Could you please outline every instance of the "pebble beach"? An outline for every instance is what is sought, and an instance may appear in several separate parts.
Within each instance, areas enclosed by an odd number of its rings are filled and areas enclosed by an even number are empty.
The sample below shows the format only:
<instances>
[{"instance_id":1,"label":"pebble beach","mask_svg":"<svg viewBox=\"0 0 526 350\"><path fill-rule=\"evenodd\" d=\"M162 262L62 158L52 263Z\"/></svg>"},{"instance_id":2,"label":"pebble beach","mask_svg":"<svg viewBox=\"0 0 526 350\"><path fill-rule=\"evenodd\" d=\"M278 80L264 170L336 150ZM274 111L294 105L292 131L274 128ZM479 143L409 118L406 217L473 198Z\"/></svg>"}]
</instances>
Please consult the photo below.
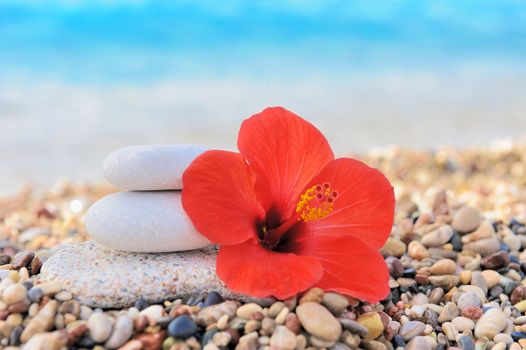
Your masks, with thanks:
<instances>
[{"instance_id":1,"label":"pebble beach","mask_svg":"<svg viewBox=\"0 0 526 350\"><path fill-rule=\"evenodd\" d=\"M526 142L503 141L484 148L463 149L441 148L434 151L419 151L394 147L377 149L356 157L379 169L389 178L395 189L397 204L393 231L382 251L390 271L391 294L380 303L372 304L315 288L288 300L236 298L219 290L186 295L181 289L181 297L167 294L164 301L153 303L140 296L129 305L116 309L101 308L82 301L60 281L43 277L42 266L65 244L90 241L82 218L91 204L116 190L108 185L59 181L50 189L23 188L15 196L0 198L0 349L67 349L161 349L165 350L224 349L404 349L416 350L439 349L516 350L526 348Z\"/></svg>"}]
</instances>

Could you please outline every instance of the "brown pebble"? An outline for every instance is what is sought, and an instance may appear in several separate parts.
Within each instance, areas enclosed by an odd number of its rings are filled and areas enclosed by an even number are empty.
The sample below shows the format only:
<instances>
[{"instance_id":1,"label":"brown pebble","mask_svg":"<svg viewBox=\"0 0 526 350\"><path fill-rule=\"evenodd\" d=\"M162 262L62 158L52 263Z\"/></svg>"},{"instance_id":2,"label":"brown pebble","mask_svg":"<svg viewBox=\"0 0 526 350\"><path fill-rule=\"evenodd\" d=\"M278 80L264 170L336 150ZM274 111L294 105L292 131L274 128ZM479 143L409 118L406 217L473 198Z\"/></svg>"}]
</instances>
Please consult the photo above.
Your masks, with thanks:
<instances>
[{"instance_id":1,"label":"brown pebble","mask_svg":"<svg viewBox=\"0 0 526 350\"><path fill-rule=\"evenodd\" d=\"M440 276L430 276L429 278L432 285L443 288L445 290L449 290L455 286L459 284L460 280L458 276L454 275L444 275Z\"/></svg>"},{"instance_id":2,"label":"brown pebble","mask_svg":"<svg viewBox=\"0 0 526 350\"><path fill-rule=\"evenodd\" d=\"M463 245L463 251L471 251L479 253L483 256L488 256L499 251L500 247L500 243L498 239L494 237L490 238L486 238L469 243Z\"/></svg>"},{"instance_id":3,"label":"brown pebble","mask_svg":"<svg viewBox=\"0 0 526 350\"><path fill-rule=\"evenodd\" d=\"M469 306L461 310L461 315L473 320L477 320L481 317L483 313L482 309L479 308L474 306Z\"/></svg>"},{"instance_id":4,"label":"brown pebble","mask_svg":"<svg viewBox=\"0 0 526 350\"><path fill-rule=\"evenodd\" d=\"M180 305L180 306L172 308L169 313L169 317L170 316L175 318L182 315L192 315L193 313L193 311L191 307L187 305Z\"/></svg>"},{"instance_id":5,"label":"brown pebble","mask_svg":"<svg viewBox=\"0 0 526 350\"><path fill-rule=\"evenodd\" d=\"M276 326L276 324L275 320L269 317L265 317L262 321L261 331L261 335L265 335L270 336L274 330Z\"/></svg>"},{"instance_id":6,"label":"brown pebble","mask_svg":"<svg viewBox=\"0 0 526 350\"><path fill-rule=\"evenodd\" d=\"M251 320L245 324L244 330L245 334L246 334L250 333L254 331L258 331L261 327L261 321Z\"/></svg>"},{"instance_id":7,"label":"brown pebble","mask_svg":"<svg viewBox=\"0 0 526 350\"><path fill-rule=\"evenodd\" d=\"M435 196L432 207L433 214L436 216L439 215L447 215L449 212L446 190L442 189L442 190L438 191L436 195Z\"/></svg>"},{"instance_id":8,"label":"brown pebble","mask_svg":"<svg viewBox=\"0 0 526 350\"><path fill-rule=\"evenodd\" d=\"M384 328L385 329L388 325L391 320L389 316L384 312L379 311L378 314L379 315Z\"/></svg>"},{"instance_id":9,"label":"brown pebble","mask_svg":"<svg viewBox=\"0 0 526 350\"><path fill-rule=\"evenodd\" d=\"M507 266L509 263L509 257L507 253L503 251L498 252L490 255L483 258L480 263L482 268L486 269L490 269L492 270Z\"/></svg>"},{"instance_id":10,"label":"brown pebble","mask_svg":"<svg viewBox=\"0 0 526 350\"><path fill-rule=\"evenodd\" d=\"M429 257L429 251L418 241L414 240L409 243L408 248L408 255L412 258L417 260L421 260Z\"/></svg>"},{"instance_id":11,"label":"brown pebble","mask_svg":"<svg viewBox=\"0 0 526 350\"><path fill-rule=\"evenodd\" d=\"M62 303L59 308L59 312L65 314L69 313L70 314L75 315L73 316L78 317L80 313L80 303L74 300L70 300Z\"/></svg>"},{"instance_id":12,"label":"brown pebble","mask_svg":"<svg viewBox=\"0 0 526 350\"><path fill-rule=\"evenodd\" d=\"M1 255L0 256L0 266L3 265L9 264L11 261L11 257L9 255L3 254Z\"/></svg>"},{"instance_id":13,"label":"brown pebble","mask_svg":"<svg viewBox=\"0 0 526 350\"><path fill-rule=\"evenodd\" d=\"M9 305L7 309L8 310L10 314L19 313L23 313L27 312L29 308L29 304L23 301L19 302Z\"/></svg>"},{"instance_id":14,"label":"brown pebble","mask_svg":"<svg viewBox=\"0 0 526 350\"><path fill-rule=\"evenodd\" d=\"M403 275L404 267L400 260L398 258L391 256L390 256L385 259L385 261L387 265L391 276L396 279L402 276Z\"/></svg>"},{"instance_id":15,"label":"brown pebble","mask_svg":"<svg viewBox=\"0 0 526 350\"><path fill-rule=\"evenodd\" d=\"M444 295L444 291L442 288L438 287L439 288L434 288L431 292L429 296L429 301L430 303L439 305Z\"/></svg>"},{"instance_id":16,"label":"brown pebble","mask_svg":"<svg viewBox=\"0 0 526 350\"><path fill-rule=\"evenodd\" d=\"M0 320L6 320L6 319L9 315L10 314L8 310L0 310Z\"/></svg>"},{"instance_id":17,"label":"brown pebble","mask_svg":"<svg viewBox=\"0 0 526 350\"><path fill-rule=\"evenodd\" d=\"M428 274L418 273L415 276L415 281L420 285L428 285L429 283L429 276Z\"/></svg>"},{"instance_id":18,"label":"brown pebble","mask_svg":"<svg viewBox=\"0 0 526 350\"><path fill-rule=\"evenodd\" d=\"M472 207L468 206L464 206L457 211L454 216L452 223L453 228L458 231L464 233L473 231L477 229L482 219L482 216L477 208Z\"/></svg>"},{"instance_id":19,"label":"brown pebble","mask_svg":"<svg viewBox=\"0 0 526 350\"><path fill-rule=\"evenodd\" d=\"M512 304L516 304L520 302L521 301L526 299L526 286L520 285L513 290L513 291L510 297L510 300Z\"/></svg>"},{"instance_id":20,"label":"brown pebble","mask_svg":"<svg viewBox=\"0 0 526 350\"><path fill-rule=\"evenodd\" d=\"M70 324L67 328L68 334L68 340L67 345L70 346L74 345L78 340L79 338L85 334L88 329L87 323L84 321L74 321L76 322Z\"/></svg>"},{"instance_id":21,"label":"brown pebble","mask_svg":"<svg viewBox=\"0 0 526 350\"><path fill-rule=\"evenodd\" d=\"M306 302L310 302L321 303L323 299L324 291L320 288L312 288L302 295L299 301L299 305Z\"/></svg>"},{"instance_id":22,"label":"brown pebble","mask_svg":"<svg viewBox=\"0 0 526 350\"><path fill-rule=\"evenodd\" d=\"M142 345L142 349L145 350L157 350L161 348L163 342L166 337L166 331L162 331L154 333L142 333L135 336L134 339L140 341Z\"/></svg>"},{"instance_id":23,"label":"brown pebble","mask_svg":"<svg viewBox=\"0 0 526 350\"><path fill-rule=\"evenodd\" d=\"M299 320L295 314L291 313L289 313L286 318L285 322L285 326L290 330L297 335L298 334L300 334L301 328L301 324Z\"/></svg>"},{"instance_id":24,"label":"brown pebble","mask_svg":"<svg viewBox=\"0 0 526 350\"><path fill-rule=\"evenodd\" d=\"M23 267L27 267L35 256L34 252L28 251L23 251L18 253L13 257L12 262L12 268L17 270Z\"/></svg>"},{"instance_id":25,"label":"brown pebble","mask_svg":"<svg viewBox=\"0 0 526 350\"><path fill-rule=\"evenodd\" d=\"M233 328L229 328L225 330L231 335L231 344L236 344L238 343L240 338L240 334L238 330Z\"/></svg>"},{"instance_id":26,"label":"brown pebble","mask_svg":"<svg viewBox=\"0 0 526 350\"><path fill-rule=\"evenodd\" d=\"M430 270L431 274L436 275L445 275L454 274L456 271L457 266L455 262L453 260L449 259L440 259L435 263L431 266Z\"/></svg>"},{"instance_id":27,"label":"brown pebble","mask_svg":"<svg viewBox=\"0 0 526 350\"><path fill-rule=\"evenodd\" d=\"M48 210L47 208L43 207L37 210L36 214L38 218L42 218L53 219L55 218L55 215Z\"/></svg>"},{"instance_id":28,"label":"brown pebble","mask_svg":"<svg viewBox=\"0 0 526 350\"><path fill-rule=\"evenodd\" d=\"M518 272L522 271L521 270L521 268L520 264L514 263L509 263L508 266L509 269L512 269Z\"/></svg>"},{"instance_id":29,"label":"brown pebble","mask_svg":"<svg viewBox=\"0 0 526 350\"><path fill-rule=\"evenodd\" d=\"M384 256L389 257L400 257L405 253L406 249L406 244L398 239L393 237L389 237L381 250L381 252Z\"/></svg>"},{"instance_id":30,"label":"brown pebble","mask_svg":"<svg viewBox=\"0 0 526 350\"><path fill-rule=\"evenodd\" d=\"M141 350L141 349L143 345L139 340L131 340L127 342L122 346L118 348L120 349L118 350Z\"/></svg>"},{"instance_id":31,"label":"brown pebble","mask_svg":"<svg viewBox=\"0 0 526 350\"><path fill-rule=\"evenodd\" d=\"M219 318L225 314L227 314L230 318L234 316L238 307L238 303L234 301L226 301L219 304L209 306L202 309L197 315L196 319L196 323L201 325L206 326L213 323L216 323Z\"/></svg>"},{"instance_id":32,"label":"brown pebble","mask_svg":"<svg viewBox=\"0 0 526 350\"><path fill-rule=\"evenodd\" d=\"M32 260L30 264L30 269L31 275L35 275L39 274L40 270L42 266L42 262L38 256L35 256Z\"/></svg>"},{"instance_id":33,"label":"brown pebble","mask_svg":"<svg viewBox=\"0 0 526 350\"><path fill-rule=\"evenodd\" d=\"M260 321L264 318L264 316L262 312L255 312L251 314L250 317L251 320Z\"/></svg>"}]
</instances>

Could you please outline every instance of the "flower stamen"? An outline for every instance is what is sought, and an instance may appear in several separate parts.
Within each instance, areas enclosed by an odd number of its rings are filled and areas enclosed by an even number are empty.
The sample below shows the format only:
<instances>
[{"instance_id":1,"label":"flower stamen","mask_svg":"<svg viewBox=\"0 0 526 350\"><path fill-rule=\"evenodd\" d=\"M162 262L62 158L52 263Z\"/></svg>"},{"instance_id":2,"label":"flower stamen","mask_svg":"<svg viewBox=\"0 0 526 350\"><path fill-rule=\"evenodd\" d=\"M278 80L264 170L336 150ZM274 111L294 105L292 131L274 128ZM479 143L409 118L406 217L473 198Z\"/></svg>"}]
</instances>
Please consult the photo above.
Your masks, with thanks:
<instances>
[{"instance_id":1,"label":"flower stamen","mask_svg":"<svg viewBox=\"0 0 526 350\"><path fill-rule=\"evenodd\" d=\"M296 212L298 215L298 220L302 220L306 222L318 220L328 216L333 210L335 201L338 196L338 192L332 189L330 183L327 182L315 185L308 189L307 189L305 193L301 195L296 207Z\"/></svg>"}]
</instances>

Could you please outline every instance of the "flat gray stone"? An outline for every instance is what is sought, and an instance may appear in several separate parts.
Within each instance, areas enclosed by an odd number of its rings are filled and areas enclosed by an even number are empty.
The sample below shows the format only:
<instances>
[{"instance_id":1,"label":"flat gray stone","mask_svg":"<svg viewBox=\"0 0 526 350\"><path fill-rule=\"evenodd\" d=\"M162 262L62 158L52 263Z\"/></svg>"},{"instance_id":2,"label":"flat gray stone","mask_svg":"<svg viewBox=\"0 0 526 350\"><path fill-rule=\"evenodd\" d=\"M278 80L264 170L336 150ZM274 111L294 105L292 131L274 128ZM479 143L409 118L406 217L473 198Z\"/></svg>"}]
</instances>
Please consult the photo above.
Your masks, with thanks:
<instances>
[{"instance_id":1,"label":"flat gray stone","mask_svg":"<svg viewBox=\"0 0 526 350\"><path fill-rule=\"evenodd\" d=\"M110 308L119 308L132 305L141 296L150 302L160 302L186 296L191 294L218 291L223 297L244 300L243 296L229 290L221 281L215 272L217 251L215 247L185 252L152 254L123 252L106 248L92 241L81 243L58 246L55 252L43 265L39 279L43 281L60 280L63 284L63 288L74 295L76 299L82 303L91 307Z\"/></svg>"},{"instance_id":2,"label":"flat gray stone","mask_svg":"<svg viewBox=\"0 0 526 350\"><path fill-rule=\"evenodd\" d=\"M106 179L112 184L120 189L131 190L178 190L182 189L182 175L190 163L199 155L208 149L204 147L196 145L180 144L182 145L146 145L132 146L118 149L110 154L106 159L103 165L103 173Z\"/></svg>"},{"instance_id":3,"label":"flat gray stone","mask_svg":"<svg viewBox=\"0 0 526 350\"><path fill-rule=\"evenodd\" d=\"M91 206L85 216L84 220L87 231L95 241L107 247L124 251L149 253L182 251L203 248L211 244L207 238L197 232L190 219L184 211L181 202L181 191L128 191L111 194L99 200Z\"/></svg>"}]
</instances>

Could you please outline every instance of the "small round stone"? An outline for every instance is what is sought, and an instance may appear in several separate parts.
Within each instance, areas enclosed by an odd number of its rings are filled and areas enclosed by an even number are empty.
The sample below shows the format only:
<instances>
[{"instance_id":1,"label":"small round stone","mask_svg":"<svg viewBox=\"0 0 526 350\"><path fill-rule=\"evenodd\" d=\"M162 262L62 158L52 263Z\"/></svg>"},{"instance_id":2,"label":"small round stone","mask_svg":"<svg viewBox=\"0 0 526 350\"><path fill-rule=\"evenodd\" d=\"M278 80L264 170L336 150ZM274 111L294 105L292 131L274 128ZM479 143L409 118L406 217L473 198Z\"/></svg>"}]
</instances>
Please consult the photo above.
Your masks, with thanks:
<instances>
[{"instance_id":1,"label":"small round stone","mask_svg":"<svg viewBox=\"0 0 526 350\"><path fill-rule=\"evenodd\" d=\"M340 336L342 331L340 323L338 321L326 308L319 304L314 302L305 302L296 307L296 314L302 325L310 334L327 341L336 341Z\"/></svg>"},{"instance_id":2,"label":"small round stone","mask_svg":"<svg viewBox=\"0 0 526 350\"><path fill-rule=\"evenodd\" d=\"M429 257L429 251L418 241L411 241L408 246L408 255L412 258L417 260L421 260Z\"/></svg>"},{"instance_id":3,"label":"small round stone","mask_svg":"<svg viewBox=\"0 0 526 350\"><path fill-rule=\"evenodd\" d=\"M143 298L139 298L134 304L135 307L140 311L141 311L148 307L149 305L148 301L147 301Z\"/></svg>"},{"instance_id":4,"label":"small round stone","mask_svg":"<svg viewBox=\"0 0 526 350\"><path fill-rule=\"evenodd\" d=\"M224 302L224 300L221 295L217 292L215 291L209 292L204 302L205 307L208 306L215 305Z\"/></svg>"},{"instance_id":5,"label":"small round stone","mask_svg":"<svg viewBox=\"0 0 526 350\"><path fill-rule=\"evenodd\" d=\"M194 322L188 315L181 315L176 318L169 324L167 329L170 336L181 339L186 339L190 337L196 333L198 329L197 325Z\"/></svg>"},{"instance_id":6,"label":"small round stone","mask_svg":"<svg viewBox=\"0 0 526 350\"><path fill-rule=\"evenodd\" d=\"M438 247L442 246L448 242L451 238L453 236L454 232L451 226L447 225L444 225L424 235L421 240L422 244L428 247Z\"/></svg>"},{"instance_id":7,"label":"small round stone","mask_svg":"<svg viewBox=\"0 0 526 350\"><path fill-rule=\"evenodd\" d=\"M461 336L458 342L459 344L462 348L462 350L475 350L475 345L474 341L471 337L464 335L462 336Z\"/></svg>"},{"instance_id":8,"label":"small round stone","mask_svg":"<svg viewBox=\"0 0 526 350\"><path fill-rule=\"evenodd\" d=\"M126 315L120 315L117 319L114 325L113 330L109 338L104 345L107 349L114 349L118 348L122 346L130 339L133 334L133 320Z\"/></svg>"},{"instance_id":9,"label":"small round stone","mask_svg":"<svg viewBox=\"0 0 526 350\"><path fill-rule=\"evenodd\" d=\"M406 249L406 244L398 239L397 239L393 237L389 237L381 250L382 254L384 254L384 256L389 256L400 257L405 253Z\"/></svg>"},{"instance_id":10,"label":"small round stone","mask_svg":"<svg viewBox=\"0 0 526 350\"><path fill-rule=\"evenodd\" d=\"M26 298L27 292L26 288L21 284L13 284L4 289L3 293L2 294L2 299L5 304L9 305L17 303L22 301Z\"/></svg>"},{"instance_id":11,"label":"small round stone","mask_svg":"<svg viewBox=\"0 0 526 350\"><path fill-rule=\"evenodd\" d=\"M213 344L220 348L225 347L229 344L232 338L231 334L227 332L218 332L213 335L212 340Z\"/></svg>"},{"instance_id":12,"label":"small round stone","mask_svg":"<svg viewBox=\"0 0 526 350\"><path fill-rule=\"evenodd\" d=\"M464 233L473 231L478 228L482 220L482 216L480 212L477 208L469 206L464 206L457 211L454 216L452 223L453 228L458 231Z\"/></svg>"},{"instance_id":13,"label":"small round stone","mask_svg":"<svg viewBox=\"0 0 526 350\"><path fill-rule=\"evenodd\" d=\"M319 288L315 287L317 288L312 288L310 289L302 295L299 301L300 304L306 302L310 302L321 303L324 293L323 289Z\"/></svg>"},{"instance_id":14,"label":"small round stone","mask_svg":"<svg viewBox=\"0 0 526 350\"><path fill-rule=\"evenodd\" d=\"M432 348L431 346L424 336L417 336L410 341L405 348L405 350L431 350Z\"/></svg>"},{"instance_id":15,"label":"small round stone","mask_svg":"<svg viewBox=\"0 0 526 350\"><path fill-rule=\"evenodd\" d=\"M444 307L441 312L439 316L438 321L441 323L448 321L450 321L455 317L459 316L459 311L458 307L455 303L451 302L448 302Z\"/></svg>"},{"instance_id":16,"label":"small round stone","mask_svg":"<svg viewBox=\"0 0 526 350\"><path fill-rule=\"evenodd\" d=\"M297 341L296 340L296 335L285 326L277 326L275 330L270 339L270 345L278 349L295 349Z\"/></svg>"},{"instance_id":17,"label":"small round stone","mask_svg":"<svg viewBox=\"0 0 526 350\"><path fill-rule=\"evenodd\" d=\"M249 303L241 306L237 309L236 314L239 317L246 320L250 319L251 315L257 312L261 312L263 308L259 305L255 303Z\"/></svg>"},{"instance_id":18,"label":"small round stone","mask_svg":"<svg viewBox=\"0 0 526 350\"><path fill-rule=\"evenodd\" d=\"M342 314L346 309L349 305L348 299L344 296L337 293L331 292L326 292L323 296L322 304L334 314L334 315L338 316Z\"/></svg>"},{"instance_id":19,"label":"small round stone","mask_svg":"<svg viewBox=\"0 0 526 350\"><path fill-rule=\"evenodd\" d=\"M89 331L90 338L94 341L98 343L102 343L106 341L110 336L112 332L114 321L112 318L105 313L101 312L95 312L89 317L87 326Z\"/></svg>"},{"instance_id":20,"label":"small round stone","mask_svg":"<svg viewBox=\"0 0 526 350\"><path fill-rule=\"evenodd\" d=\"M469 330L473 330L475 327L475 322L472 320L468 318L463 316L458 316L460 317L455 317L451 322L459 332L463 332Z\"/></svg>"},{"instance_id":21,"label":"small round stone","mask_svg":"<svg viewBox=\"0 0 526 350\"><path fill-rule=\"evenodd\" d=\"M458 330L455 327L451 322L444 322L442 325L442 330L443 332L446 336L448 340L453 341L455 340L458 334Z\"/></svg>"},{"instance_id":22,"label":"small round stone","mask_svg":"<svg viewBox=\"0 0 526 350\"><path fill-rule=\"evenodd\" d=\"M487 310L477 322L475 328L475 336L478 338L487 337L485 338L491 339L497 334L499 333L506 327L507 319L505 315L501 310L494 308Z\"/></svg>"},{"instance_id":23,"label":"small round stone","mask_svg":"<svg viewBox=\"0 0 526 350\"><path fill-rule=\"evenodd\" d=\"M481 306L481 302L479 297L476 293L472 292L468 292L461 294L461 295L459 299L458 298L457 304L460 310L462 310L468 307L479 307Z\"/></svg>"},{"instance_id":24,"label":"small round stone","mask_svg":"<svg viewBox=\"0 0 526 350\"><path fill-rule=\"evenodd\" d=\"M146 316L149 320L156 322L157 322L157 320L165 316L165 312L163 306L161 305L152 305L142 310L142 311L138 314Z\"/></svg>"},{"instance_id":25,"label":"small round stone","mask_svg":"<svg viewBox=\"0 0 526 350\"><path fill-rule=\"evenodd\" d=\"M367 336L368 332L368 328L367 328L363 325L351 319L345 318L340 318L339 320L341 324L344 329L349 331L352 333L360 335L360 336L365 338Z\"/></svg>"},{"instance_id":26,"label":"small round stone","mask_svg":"<svg viewBox=\"0 0 526 350\"><path fill-rule=\"evenodd\" d=\"M377 312L371 312L363 314L358 317L357 322L363 326L368 330L367 334L364 338L367 340L371 340L375 339L381 335L384 330L384 325L380 316Z\"/></svg>"},{"instance_id":27,"label":"small round stone","mask_svg":"<svg viewBox=\"0 0 526 350\"><path fill-rule=\"evenodd\" d=\"M72 294L66 291L61 291L54 296L54 297L56 300L63 301L68 301L72 299Z\"/></svg>"},{"instance_id":28,"label":"small round stone","mask_svg":"<svg viewBox=\"0 0 526 350\"><path fill-rule=\"evenodd\" d=\"M278 302L273 303L269 309L268 314L269 317L274 318L286 307L284 303L280 301L276 301Z\"/></svg>"},{"instance_id":29,"label":"small round stone","mask_svg":"<svg viewBox=\"0 0 526 350\"><path fill-rule=\"evenodd\" d=\"M509 345L509 344L513 343L514 340L511 335L502 333L498 333L500 334L495 335L493 339L496 343L501 342L503 342Z\"/></svg>"},{"instance_id":30,"label":"small round stone","mask_svg":"<svg viewBox=\"0 0 526 350\"><path fill-rule=\"evenodd\" d=\"M453 260L449 259L441 259L431 266L430 271L432 274L437 275L450 275L455 273L456 271L457 266L455 262Z\"/></svg>"},{"instance_id":31,"label":"small round stone","mask_svg":"<svg viewBox=\"0 0 526 350\"><path fill-rule=\"evenodd\" d=\"M401 328L399 332L399 334L406 342L421 334L425 329L425 324L421 322L417 321L409 321L404 324Z\"/></svg>"}]
</instances>

